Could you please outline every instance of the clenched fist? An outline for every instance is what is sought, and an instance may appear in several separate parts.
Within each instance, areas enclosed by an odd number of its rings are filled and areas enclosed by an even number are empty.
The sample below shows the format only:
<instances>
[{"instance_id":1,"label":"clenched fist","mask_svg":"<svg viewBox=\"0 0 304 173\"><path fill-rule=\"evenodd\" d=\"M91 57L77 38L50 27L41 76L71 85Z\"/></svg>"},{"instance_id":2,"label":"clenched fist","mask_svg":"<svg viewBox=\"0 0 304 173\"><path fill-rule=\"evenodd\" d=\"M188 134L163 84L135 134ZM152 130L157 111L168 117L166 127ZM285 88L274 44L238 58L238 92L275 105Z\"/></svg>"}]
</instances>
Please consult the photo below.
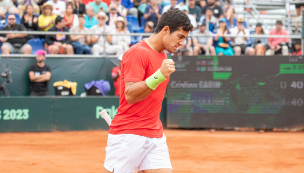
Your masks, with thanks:
<instances>
[{"instance_id":1,"label":"clenched fist","mask_svg":"<svg viewBox=\"0 0 304 173\"><path fill-rule=\"evenodd\" d=\"M174 71L175 73L175 67L174 63L175 64L172 60L168 59L164 59L166 60L163 60L162 64L159 70L160 70L160 71L165 78L168 78Z\"/></svg>"}]
</instances>

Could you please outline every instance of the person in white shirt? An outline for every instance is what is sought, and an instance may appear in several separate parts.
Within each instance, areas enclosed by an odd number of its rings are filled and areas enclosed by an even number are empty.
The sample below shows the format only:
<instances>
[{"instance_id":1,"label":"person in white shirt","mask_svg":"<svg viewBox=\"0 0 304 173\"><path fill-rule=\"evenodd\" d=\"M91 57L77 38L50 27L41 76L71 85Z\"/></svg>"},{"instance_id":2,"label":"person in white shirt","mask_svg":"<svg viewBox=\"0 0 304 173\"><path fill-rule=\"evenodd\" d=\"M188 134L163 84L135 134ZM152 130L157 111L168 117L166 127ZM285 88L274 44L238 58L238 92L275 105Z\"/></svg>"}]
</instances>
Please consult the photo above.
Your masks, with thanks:
<instances>
[{"instance_id":1,"label":"person in white shirt","mask_svg":"<svg viewBox=\"0 0 304 173\"><path fill-rule=\"evenodd\" d=\"M185 5L183 5L182 8L181 8L184 13L187 14L187 15L190 20L190 21L194 28L193 27L194 31L197 27L197 25L196 18L191 14L189 14L189 7Z\"/></svg>"},{"instance_id":2,"label":"person in white shirt","mask_svg":"<svg viewBox=\"0 0 304 173\"><path fill-rule=\"evenodd\" d=\"M121 16L123 16L125 18L127 15L128 10L123 6L121 4L122 1L120 0L113 0L113 1L117 6L117 8Z\"/></svg>"},{"instance_id":3,"label":"person in white shirt","mask_svg":"<svg viewBox=\"0 0 304 173\"><path fill-rule=\"evenodd\" d=\"M163 14L171 8L171 6L172 6L181 10L181 5L177 4L178 1L176 0L170 0L170 2L171 4L164 7L163 9L163 13L161 14Z\"/></svg>"},{"instance_id":4,"label":"person in white shirt","mask_svg":"<svg viewBox=\"0 0 304 173\"><path fill-rule=\"evenodd\" d=\"M232 37L232 45L234 52L235 55L241 55L242 53L248 55L254 55L254 49L251 47L247 47L247 42L249 38L250 37ZM237 20L237 26L233 28L230 29L231 36L232 35L248 36L250 35L250 31L244 27L244 18L242 17L238 17Z\"/></svg>"},{"instance_id":5,"label":"person in white shirt","mask_svg":"<svg viewBox=\"0 0 304 173\"><path fill-rule=\"evenodd\" d=\"M129 48L130 42L131 44L131 39L130 35L124 35L130 33L127 27L126 28L127 24L125 20L122 16L120 16L115 20L116 28L114 31L111 32L114 34L122 34L120 35L113 35L112 38L112 45L121 45L123 48L124 49L123 52L126 52Z\"/></svg>"},{"instance_id":6,"label":"person in white shirt","mask_svg":"<svg viewBox=\"0 0 304 173\"><path fill-rule=\"evenodd\" d=\"M50 0L45 3L49 4L53 6L53 10L52 12L53 14L57 14L59 16L63 15L63 11L64 13L66 9L66 3L62 1L58 0Z\"/></svg>"},{"instance_id":7,"label":"person in white shirt","mask_svg":"<svg viewBox=\"0 0 304 173\"><path fill-rule=\"evenodd\" d=\"M109 44L112 42L112 36L110 35L105 36L97 35L92 35L91 38L91 43L94 44L92 51L93 55L99 55L105 51L108 54L115 54L118 56L122 54L123 54L123 46L119 45L113 45ZM111 33L111 29L107 24L106 26L105 22L108 21L108 16L102 11L97 14L98 24L96 25L91 27L91 29L90 29L92 33L96 33L100 34L105 33ZM104 47L104 43L105 45L105 50Z\"/></svg>"}]
</instances>

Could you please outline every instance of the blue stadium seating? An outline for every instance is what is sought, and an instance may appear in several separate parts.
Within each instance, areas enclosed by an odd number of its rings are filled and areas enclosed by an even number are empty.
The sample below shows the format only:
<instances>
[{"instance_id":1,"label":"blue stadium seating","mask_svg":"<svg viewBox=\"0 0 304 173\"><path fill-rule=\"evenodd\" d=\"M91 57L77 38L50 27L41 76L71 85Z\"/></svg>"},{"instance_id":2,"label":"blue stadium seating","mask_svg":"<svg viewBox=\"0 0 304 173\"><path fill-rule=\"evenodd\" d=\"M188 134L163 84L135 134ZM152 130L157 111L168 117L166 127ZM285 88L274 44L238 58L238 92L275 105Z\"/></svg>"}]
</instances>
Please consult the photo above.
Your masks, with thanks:
<instances>
[{"instance_id":1,"label":"blue stadium seating","mask_svg":"<svg viewBox=\"0 0 304 173\"><path fill-rule=\"evenodd\" d=\"M131 24L132 26L132 30L135 32L139 31L141 28L139 25L138 19L134 16L132 15L127 15L126 19L127 17L127 22Z\"/></svg>"},{"instance_id":2,"label":"blue stadium seating","mask_svg":"<svg viewBox=\"0 0 304 173\"><path fill-rule=\"evenodd\" d=\"M21 23L21 19L19 15L17 14L15 14L16 18L16 23L19 24ZM9 13L7 13L5 18L5 22L4 26L7 26L8 24L7 18L8 18Z\"/></svg>"},{"instance_id":3,"label":"blue stadium seating","mask_svg":"<svg viewBox=\"0 0 304 173\"><path fill-rule=\"evenodd\" d=\"M39 50L44 50L43 42L38 38L34 38L36 39L31 39L27 42L30 46L31 44L32 50L31 54L37 54L35 53Z\"/></svg>"}]
</instances>

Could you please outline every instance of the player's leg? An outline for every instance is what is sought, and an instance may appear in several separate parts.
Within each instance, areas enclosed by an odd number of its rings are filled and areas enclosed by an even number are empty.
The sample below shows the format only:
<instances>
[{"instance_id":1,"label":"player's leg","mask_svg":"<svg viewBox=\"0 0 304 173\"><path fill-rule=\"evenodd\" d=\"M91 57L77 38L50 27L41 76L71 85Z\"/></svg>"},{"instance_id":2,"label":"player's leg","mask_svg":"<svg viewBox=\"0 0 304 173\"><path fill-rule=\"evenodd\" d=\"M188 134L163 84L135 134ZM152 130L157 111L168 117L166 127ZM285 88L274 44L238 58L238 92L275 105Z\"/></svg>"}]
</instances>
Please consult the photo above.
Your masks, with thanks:
<instances>
[{"instance_id":1,"label":"player's leg","mask_svg":"<svg viewBox=\"0 0 304 173\"><path fill-rule=\"evenodd\" d=\"M164 134L162 138L150 138L151 141L153 145L152 149L151 149L142 161L139 167L138 171L144 173L172 173L172 168L170 159L169 152L166 140L166 136Z\"/></svg>"}]
</instances>

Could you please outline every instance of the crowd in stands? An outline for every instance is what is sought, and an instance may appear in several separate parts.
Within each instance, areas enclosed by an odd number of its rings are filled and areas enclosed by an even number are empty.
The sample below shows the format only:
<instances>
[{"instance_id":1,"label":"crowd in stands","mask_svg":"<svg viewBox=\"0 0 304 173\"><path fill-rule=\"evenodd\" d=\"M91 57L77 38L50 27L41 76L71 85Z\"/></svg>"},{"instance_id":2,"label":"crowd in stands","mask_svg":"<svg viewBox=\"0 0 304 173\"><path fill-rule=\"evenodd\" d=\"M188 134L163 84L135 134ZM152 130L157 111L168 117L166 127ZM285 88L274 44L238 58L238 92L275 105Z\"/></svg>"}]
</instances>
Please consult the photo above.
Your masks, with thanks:
<instances>
[{"instance_id":1,"label":"crowd in stands","mask_svg":"<svg viewBox=\"0 0 304 173\"><path fill-rule=\"evenodd\" d=\"M68 35L64 34L50 35L6 34L0 34L1 50L3 54L17 53L28 54L32 53L33 46L27 43L29 39L41 39L44 49L50 54L88 54L99 55L104 53L119 56L129 49L129 47L144 39L148 38L148 36L130 36L125 34L134 33L152 33L156 26L160 17L164 13L172 6L178 8L187 15L195 29L191 34L216 34L217 37L207 39L205 36L191 36L186 39L184 45L174 54L179 55L196 55L205 54L208 46L210 55L271 55L278 54L287 55L292 53L297 55L301 54L299 42L295 42L290 48L289 45L290 40L285 38L250 38L249 35L265 35L262 24L257 22L255 29L251 31L248 27L246 22L242 16L236 16L234 9L234 0L122 0L0 0L0 27L2 31L39 31L72 32L83 33L83 35ZM282 21L278 20L274 29L270 31L269 35L288 35L287 31L283 29L283 25ZM105 34L107 33L118 34L105 36L97 35L87 35L88 33ZM228 34L236 35L236 37L228 37L223 35Z\"/></svg>"}]
</instances>

